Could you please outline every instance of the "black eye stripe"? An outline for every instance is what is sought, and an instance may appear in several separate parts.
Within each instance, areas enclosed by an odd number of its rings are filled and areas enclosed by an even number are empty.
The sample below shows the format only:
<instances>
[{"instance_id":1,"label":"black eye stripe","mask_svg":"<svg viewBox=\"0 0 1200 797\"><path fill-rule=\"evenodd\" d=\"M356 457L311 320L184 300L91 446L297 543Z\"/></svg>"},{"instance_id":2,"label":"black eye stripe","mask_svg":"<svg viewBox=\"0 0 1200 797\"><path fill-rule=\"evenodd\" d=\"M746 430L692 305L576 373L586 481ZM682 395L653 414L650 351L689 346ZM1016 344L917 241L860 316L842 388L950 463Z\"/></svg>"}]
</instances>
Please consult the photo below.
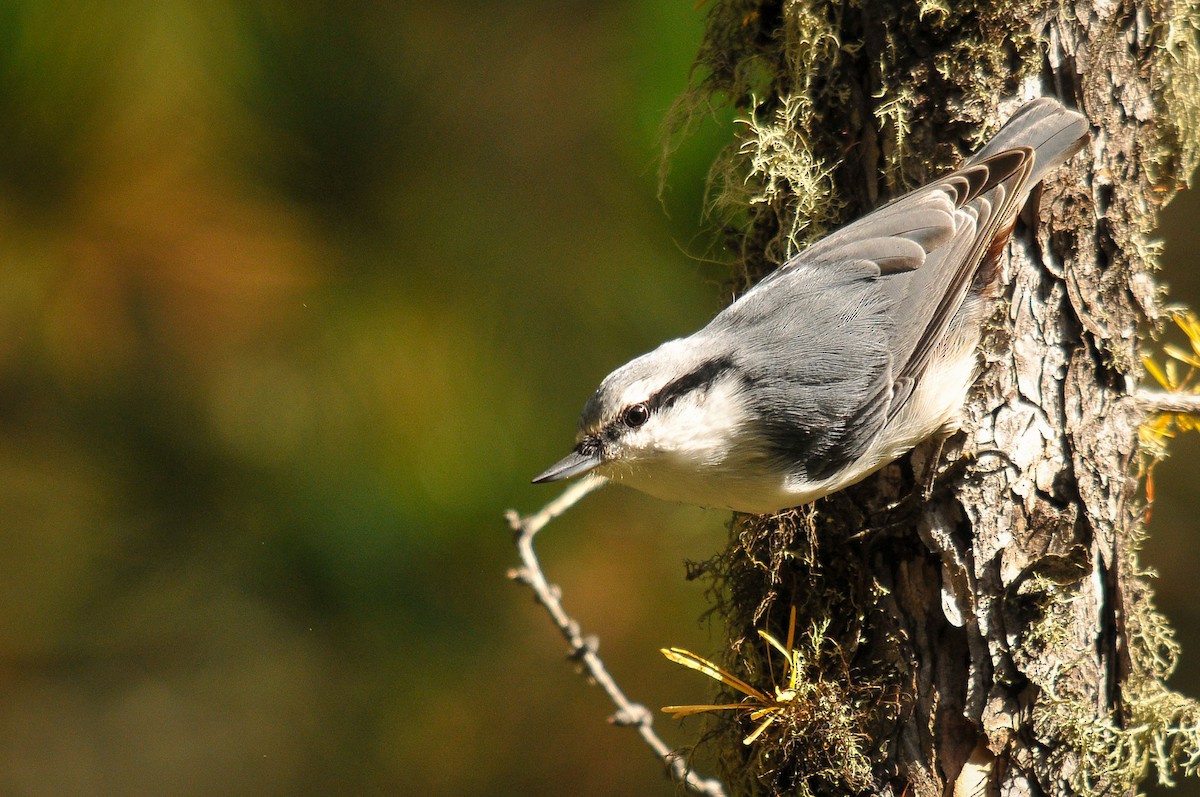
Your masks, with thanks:
<instances>
[{"instance_id":1,"label":"black eye stripe","mask_svg":"<svg viewBox=\"0 0 1200 797\"><path fill-rule=\"evenodd\" d=\"M649 410L654 411L670 405L683 396L698 389L706 388L722 375L734 368L734 363L731 357L727 356L706 361L692 371L666 384L647 401L646 405Z\"/></svg>"},{"instance_id":2,"label":"black eye stripe","mask_svg":"<svg viewBox=\"0 0 1200 797\"><path fill-rule=\"evenodd\" d=\"M614 420L608 422L598 434L609 441L618 439L624 429L637 428L647 422L651 416L660 410L669 407L676 401L694 391L705 389L721 376L737 368L733 359L730 355L705 361L691 371L665 385L643 402L627 406L619 412ZM645 417L641 417L644 411Z\"/></svg>"}]
</instances>

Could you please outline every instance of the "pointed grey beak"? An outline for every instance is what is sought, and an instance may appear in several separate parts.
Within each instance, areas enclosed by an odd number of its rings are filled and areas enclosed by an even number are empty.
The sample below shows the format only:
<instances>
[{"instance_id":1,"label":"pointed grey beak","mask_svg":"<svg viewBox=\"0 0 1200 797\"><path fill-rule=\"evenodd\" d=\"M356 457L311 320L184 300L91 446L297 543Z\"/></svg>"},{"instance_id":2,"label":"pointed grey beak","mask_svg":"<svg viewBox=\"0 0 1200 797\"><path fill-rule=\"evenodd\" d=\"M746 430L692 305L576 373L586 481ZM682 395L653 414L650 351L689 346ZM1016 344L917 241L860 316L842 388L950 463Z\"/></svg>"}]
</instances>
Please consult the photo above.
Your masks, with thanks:
<instances>
[{"instance_id":1,"label":"pointed grey beak","mask_svg":"<svg viewBox=\"0 0 1200 797\"><path fill-rule=\"evenodd\" d=\"M602 463L601 448L593 438L587 438L578 445L574 451L533 479L532 483L539 484L567 479L588 472Z\"/></svg>"}]
</instances>

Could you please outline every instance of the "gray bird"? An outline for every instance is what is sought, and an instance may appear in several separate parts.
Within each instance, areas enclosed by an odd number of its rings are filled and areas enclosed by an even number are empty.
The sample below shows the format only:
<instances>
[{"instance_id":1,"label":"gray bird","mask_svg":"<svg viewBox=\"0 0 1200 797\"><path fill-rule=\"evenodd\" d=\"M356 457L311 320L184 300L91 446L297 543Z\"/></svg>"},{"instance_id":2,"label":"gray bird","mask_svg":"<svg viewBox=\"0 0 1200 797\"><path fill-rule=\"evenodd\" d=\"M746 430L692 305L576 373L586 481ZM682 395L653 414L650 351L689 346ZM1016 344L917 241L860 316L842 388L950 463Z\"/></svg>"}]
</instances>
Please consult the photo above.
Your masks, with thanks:
<instances>
[{"instance_id":1,"label":"gray bird","mask_svg":"<svg viewBox=\"0 0 1200 797\"><path fill-rule=\"evenodd\" d=\"M1048 97L1026 103L979 152L959 169L905 195L830 234L783 264L691 336L670 341L611 372L584 405L575 450L532 481L539 484L593 472L662 499L761 514L804 504L857 482L939 431L953 427L978 369L977 348L1002 253L1032 187L1083 147L1089 127L1084 117Z\"/></svg>"}]
</instances>

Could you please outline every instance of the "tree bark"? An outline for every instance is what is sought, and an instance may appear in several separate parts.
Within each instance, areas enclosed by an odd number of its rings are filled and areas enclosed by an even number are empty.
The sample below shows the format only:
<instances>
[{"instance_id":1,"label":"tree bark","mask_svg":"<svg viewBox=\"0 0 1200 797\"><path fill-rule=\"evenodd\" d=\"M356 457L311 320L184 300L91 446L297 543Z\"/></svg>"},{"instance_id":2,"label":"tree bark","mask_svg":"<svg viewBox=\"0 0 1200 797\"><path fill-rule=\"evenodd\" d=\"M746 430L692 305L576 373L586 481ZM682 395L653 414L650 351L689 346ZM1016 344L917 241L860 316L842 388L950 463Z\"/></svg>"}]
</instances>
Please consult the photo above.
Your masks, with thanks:
<instances>
[{"instance_id":1,"label":"tree bark","mask_svg":"<svg viewBox=\"0 0 1200 797\"><path fill-rule=\"evenodd\" d=\"M1155 608L1135 557L1147 501L1139 487L1148 464L1137 443L1142 411L1131 397L1140 377L1139 335L1159 321L1154 248L1148 240L1159 210L1196 164L1197 4L1083 0L1074 4L864 0L853 2L728 0L712 7L692 103L728 102L748 114L741 141L716 168L716 209L726 227L742 285L754 281L810 239L958 163L1029 96L1053 93L1088 115L1093 142L1036 195L1007 252L1004 294L982 346L986 368L966 408L962 433L930 442L863 483L811 506L772 517L736 516L730 548L705 566L731 641L727 669L770 693L780 662L760 641L759 628L785 639L790 607L796 607L800 684L771 730L746 745L747 725L730 714L711 736L732 793L932 795L1132 794L1153 763L1160 779L1194 771L1200 750L1200 706L1163 686L1179 650Z\"/></svg>"}]
</instances>

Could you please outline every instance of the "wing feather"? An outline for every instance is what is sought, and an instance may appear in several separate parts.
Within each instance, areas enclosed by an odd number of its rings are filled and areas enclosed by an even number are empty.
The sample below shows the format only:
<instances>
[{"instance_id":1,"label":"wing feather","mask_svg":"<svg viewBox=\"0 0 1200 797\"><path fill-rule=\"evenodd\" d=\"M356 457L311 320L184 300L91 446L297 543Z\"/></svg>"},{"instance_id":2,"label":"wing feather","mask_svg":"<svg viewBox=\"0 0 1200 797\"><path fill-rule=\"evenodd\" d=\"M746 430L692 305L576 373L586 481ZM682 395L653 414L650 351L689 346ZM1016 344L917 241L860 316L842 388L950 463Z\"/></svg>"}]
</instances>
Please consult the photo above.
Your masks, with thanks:
<instances>
[{"instance_id":1,"label":"wing feather","mask_svg":"<svg viewBox=\"0 0 1200 797\"><path fill-rule=\"evenodd\" d=\"M1047 98L1026 105L984 148L959 169L905 195L827 236L779 267L713 321L716 326L763 325L771 334L741 336L756 352L746 359L764 372L747 395L760 397L762 422L778 426L768 438L781 441L780 459L799 464L809 479L824 478L832 468L865 451L877 433L905 407L917 383L955 335L952 328L969 296L990 281L1024 199L1045 173L1079 150L1086 140L1087 120Z\"/></svg>"},{"instance_id":2,"label":"wing feather","mask_svg":"<svg viewBox=\"0 0 1200 797\"><path fill-rule=\"evenodd\" d=\"M934 357L938 345L970 291L976 275L991 250L998 253L1011 230L1011 219L1016 215L1015 200L1021 196L1033 166L1034 152L1030 147L1007 149L949 174L890 203L835 232L785 263L748 293L753 293L794 272L842 268L863 278L876 279L881 290L890 295L901 320L888 347L895 388L881 422L891 419L902 409L914 385Z\"/></svg>"}]
</instances>

